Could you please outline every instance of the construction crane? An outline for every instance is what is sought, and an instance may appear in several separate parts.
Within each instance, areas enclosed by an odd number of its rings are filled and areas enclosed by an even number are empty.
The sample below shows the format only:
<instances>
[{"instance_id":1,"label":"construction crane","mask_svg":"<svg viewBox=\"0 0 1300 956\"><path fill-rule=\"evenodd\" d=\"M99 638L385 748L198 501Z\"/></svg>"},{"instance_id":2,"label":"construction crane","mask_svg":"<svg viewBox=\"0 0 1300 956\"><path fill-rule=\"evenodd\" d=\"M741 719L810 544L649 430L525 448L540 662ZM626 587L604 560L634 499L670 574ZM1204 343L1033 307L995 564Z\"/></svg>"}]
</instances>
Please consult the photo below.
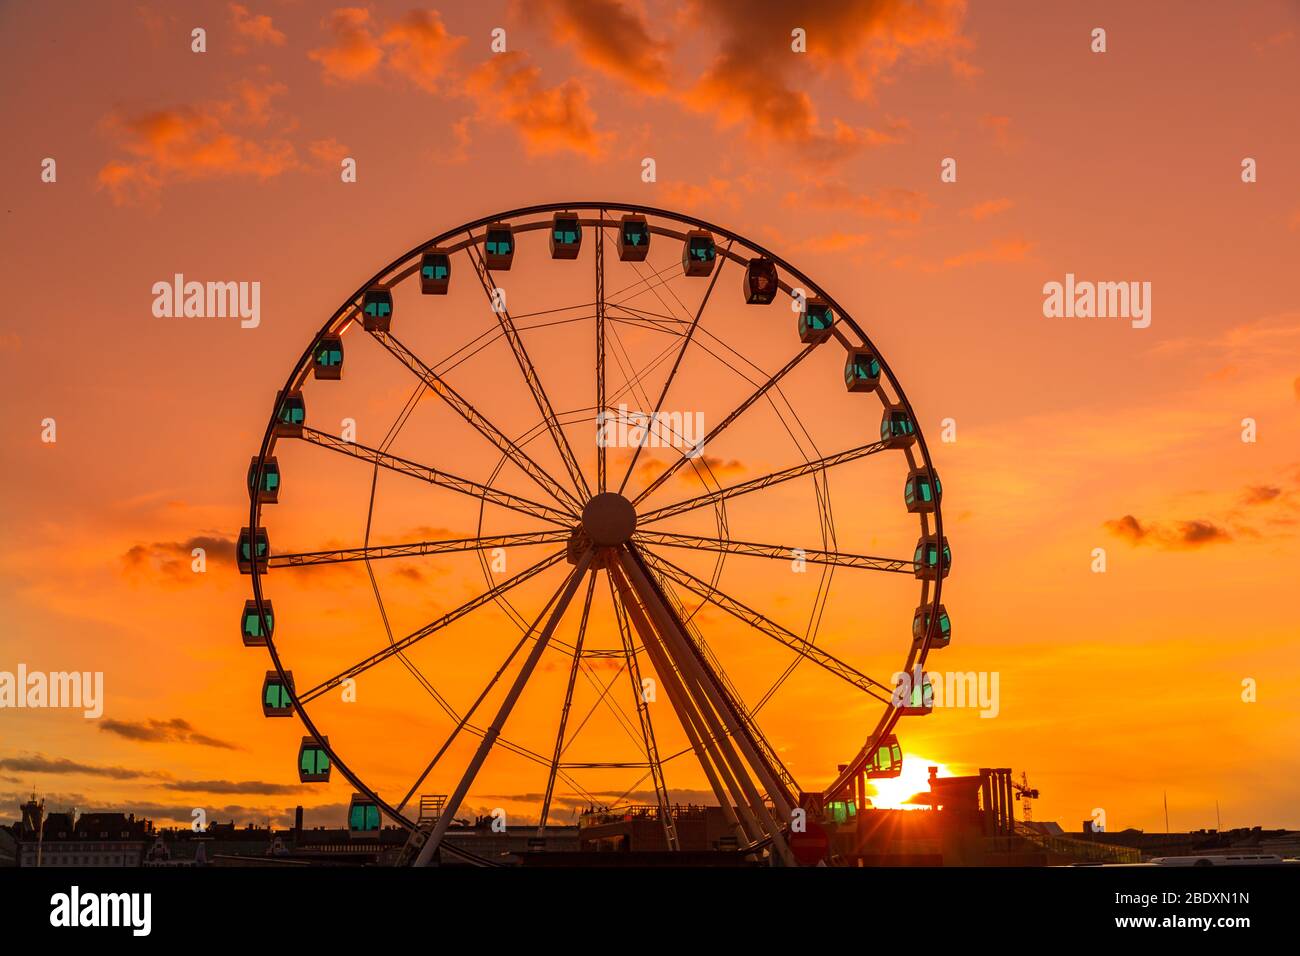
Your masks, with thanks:
<instances>
[{"instance_id":1,"label":"construction crane","mask_svg":"<svg viewBox=\"0 0 1300 956\"><path fill-rule=\"evenodd\" d=\"M1012 786L1015 792L1014 798L1022 802L1022 816L1025 823L1032 822L1032 800L1039 798L1039 791L1029 786L1026 772L1022 770L1019 781L1012 780Z\"/></svg>"}]
</instances>

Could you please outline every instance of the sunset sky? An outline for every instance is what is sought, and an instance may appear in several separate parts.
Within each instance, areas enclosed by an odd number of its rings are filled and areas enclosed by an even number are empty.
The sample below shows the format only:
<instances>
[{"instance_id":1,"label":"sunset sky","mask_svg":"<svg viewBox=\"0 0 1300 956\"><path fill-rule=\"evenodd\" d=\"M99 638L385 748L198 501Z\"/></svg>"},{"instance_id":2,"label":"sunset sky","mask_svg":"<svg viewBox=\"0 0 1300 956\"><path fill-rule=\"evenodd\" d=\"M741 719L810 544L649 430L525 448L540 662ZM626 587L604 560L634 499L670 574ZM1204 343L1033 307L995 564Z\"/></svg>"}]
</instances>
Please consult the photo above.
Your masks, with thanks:
<instances>
[{"instance_id":1,"label":"sunset sky","mask_svg":"<svg viewBox=\"0 0 1300 956\"><path fill-rule=\"evenodd\" d=\"M1300 9L1294 4L847 2L568 0L419 6L398 2L339 7L297 0L178 4L131 2L0 6L6 230L0 273L15 299L0 330L0 612L0 671L104 671L106 707L98 721L70 711L0 710L0 821L35 788L53 807L122 808L187 823L195 806L222 820L284 820L301 803L312 823L339 825L351 787L299 785L295 760L301 724L263 718L257 699L269 658L240 644L235 625L250 585L233 567L233 539L248 515L244 480L279 388L318 329L356 287L402 252L455 225L531 203L596 200L660 206L720 224L789 259L839 301L881 349L917 411L942 481L954 570L942 590L955 633L930 669L998 673L998 716L963 707L903 721L898 734L911 761L960 773L1007 765L1041 791L1033 816L1074 829L1100 807L1109 828L1163 829L1165 794L1174 830L1253 825L1300 827L1300 636L1291 605L1300 555L1300 129ZM357 703L321 699L319 725L366 780L397 800L452 726L410 672L391 660L360 683ZM362 564L268 574L280 650L300 682L314 683L384 645L384 626ZM359 546L365 534L371 472L322 449L280 444L285 497L263 514L275 551ZM879 711L804 663L757 719L805 788L825 786L862 743ZM884 680L905 660L917 584L839 568L817 642ZM360 442L378 447L418 383L400 364L352 329L342 383L308 383L308 423L332 433L353 416ZM870 458L831 475L840 548L908 559L917 530L902 506L903 463ZM476 557L374 562L394 635L405 634L486 589ZM463 257L452 295L436 303L407 286L396 293L394 333L433 364L496 324ZM880 407L843 391L840 364L821 354L785 392L822 454L874 439ZM496 612L411 654L456 707L467 707L519 634ZM372 544L473 535L478 513L451 494L380 474ZM740 269L725 264L710 329L766 377L796 353L794 318L781 303L758 315L740 300ZM500 456L426 395L391 451L487 482ZM590 302L591 261L552 263L534 232L506 277L512 313ZM500 342L447 375L511 435L538 421L509 350ZM261 282L261 320L154 317L152 286L179 273L196 280ZM819 578L729 556L723 586L802 634ZM724 485L789 465L801 455L769 406L706 453ZM590 324L525 333L557 408L591 405ZM1083 280L1151 283L1151 320L1044 317L1045 283ZM811 482L736 507L732 537L820 547ZM708 611L697 622L751 706L794 659ZM633 759L625 727L597 698L618 667L597 659L574 693L575 719L594 713L567 760ZM568 672L568 657L550 650L504 736L549 754ZM533 815L546 770L507 754L490 759L466 806ZM703 359L686 365L668 405L717 421L750 391L738 376ZM626 768L580 777L588 793L652 802ZM639 368L671 341L630 325L618 346ZM704 777L682 756L664 770L680 799L705 799ZM475 741L462 741L420 792L450 793ZM511 599L529 621L563 581L559 571ZM612 648L607 585L600 578L591 614ZM713 558L665 549L661 554L706 577ZM542 530L489 512L484 533ZM653 500L663 505L703 489L677 478ZM609 286L632 288L639 274L616 262ZM587 802L560 785L559 820ZM701 279L673 280L688 305L703 293ZM663 707L661 751L682 746ZM191 548L208 549L208 573L190 572ZM520 475L501 474L502 488L537 494ZM670 530L708 535L707 514ZM664 268L680 253L661 244L650 258ZM511 554L511 574L547 550ZM807 31L807 53L790 51L793 29ZM206 53L191 52L193 28L206 29ZM356 160L357 182L340 181L343 159ZM956 182L940 181L943 159L956 159ZM559 634L571 642L580 599ZM633 716L625 673L615 688ZM611 389L627 381L611 356Z\"/></svg>"}]
</instances>

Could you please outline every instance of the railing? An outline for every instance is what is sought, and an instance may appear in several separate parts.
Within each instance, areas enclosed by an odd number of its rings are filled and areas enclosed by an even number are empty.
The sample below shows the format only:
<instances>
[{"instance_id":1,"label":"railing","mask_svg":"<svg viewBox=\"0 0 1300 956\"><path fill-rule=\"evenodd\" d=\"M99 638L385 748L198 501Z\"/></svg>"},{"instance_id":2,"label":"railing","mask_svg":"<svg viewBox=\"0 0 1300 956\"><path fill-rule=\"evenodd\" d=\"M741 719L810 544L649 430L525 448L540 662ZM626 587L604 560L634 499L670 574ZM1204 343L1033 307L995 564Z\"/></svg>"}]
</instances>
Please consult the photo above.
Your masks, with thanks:
<instances>
[{"instance_id":1,"label":"railing","mask_svg":"<svg viewBox=\"0 0 1300 956\"><path fill-rule=\"evenodd\" d=\"M1015 827L1016 835L1025 838L1047 851L1082 862L1113 863L1118 864L1141 863L1141 854L1137 849L1043 833L1016 820Z\"/></svg>"}]
</instances>

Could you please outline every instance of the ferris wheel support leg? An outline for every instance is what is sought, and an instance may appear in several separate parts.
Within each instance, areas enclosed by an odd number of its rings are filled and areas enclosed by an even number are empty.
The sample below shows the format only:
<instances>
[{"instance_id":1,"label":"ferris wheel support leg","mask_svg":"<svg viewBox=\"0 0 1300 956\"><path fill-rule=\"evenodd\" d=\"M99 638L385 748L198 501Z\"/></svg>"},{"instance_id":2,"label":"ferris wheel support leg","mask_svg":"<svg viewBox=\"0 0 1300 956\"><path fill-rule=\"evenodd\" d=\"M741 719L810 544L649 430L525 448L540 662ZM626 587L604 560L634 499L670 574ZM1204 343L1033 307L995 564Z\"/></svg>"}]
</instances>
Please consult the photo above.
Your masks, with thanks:
<instances>
[{"instance_id":1,"label":"ferris wheel support leg","mask_svg":"<svg viewBox=\"0 0 1300 956\"><path fill-rule=\"evenodd\" d=\"M592 554L589 549L580 557L547 621L491 724L485 732L473 759L461 779L454 793L447 803L415 862L414 866L428 866L484 761L495 742L563 615L583 579L592 559Z\"/></svg>"},{"instance_id":2,"label":"ferris wheel support leg","mask_svg":"<svg viewBox=\"0 0 1300 956\"><path fill-rule=\"evenodd\" d=\"M740 747L746 759L771 797L778 813L785 820L790 820L790 808L784 799L775 777L748 738L747 730L731 711L711 676L706 674L692 650L683 627L643 570L635 554L625 551L620 553L621 566L641 600L659 623L667 651L703 698L701 704L708 704L720 735L718 741L729 755L756 813L771 836L774 848L784 862L792 864L793 858L781 832L782 828L765 805L753 784L751 777L730 745L732 741Z\"/></svg>"},{"instance_id":3,"label":"ferris wheel support leg","mask_svg":"<svg viewBox=\"0 0 1300 956\"><path fill-rule=\"evenodd\" d=\"M656 601L657 607L672 626L671 633L676 639L677 651L681 653L707 699L713 704L758 774L760 783L768 792L779 816L788 821L794 806L793 794L782 783L782 778L765 757L764 752L755 742L752 729L746 721L738 704L728 698L718 677L699 653L688 633L686 626L669 603L638 552L633 550L629 557Z\"/></svg>"},{"instance_id":4,"label":"ferris wheel support leg","mask_svg":"<svg viewBox=\"0 0 1300 956\"><path fill-rule=\"evenodd\" d=\"M634 627L640 635L647 652L665 690L727 821L741 845L757 842L762 836L761 829L746 805L742 794L728 772L725 785L719 772L726 773L726 766L716 749L716 742L696 711L659 641L659 637L647 618L638 598L627 582L618 564L612 564L610 570L622 603Z\"/></svg>"},{"instance_id":5,"label":"ferris wheel support leg","mask_svg":"<svg viewBox=\"0 0 1300 956\"><path fill-rule=\"evenodd\" d=\"M630 685L637 708L638 717L660 814L665 843L669 850L680 851L680 845L671 811L666 784L655 736L640 665L626 611L614 592L612 576L609 580L617 625L626 656Z\"/></svg>"}]
</instances>

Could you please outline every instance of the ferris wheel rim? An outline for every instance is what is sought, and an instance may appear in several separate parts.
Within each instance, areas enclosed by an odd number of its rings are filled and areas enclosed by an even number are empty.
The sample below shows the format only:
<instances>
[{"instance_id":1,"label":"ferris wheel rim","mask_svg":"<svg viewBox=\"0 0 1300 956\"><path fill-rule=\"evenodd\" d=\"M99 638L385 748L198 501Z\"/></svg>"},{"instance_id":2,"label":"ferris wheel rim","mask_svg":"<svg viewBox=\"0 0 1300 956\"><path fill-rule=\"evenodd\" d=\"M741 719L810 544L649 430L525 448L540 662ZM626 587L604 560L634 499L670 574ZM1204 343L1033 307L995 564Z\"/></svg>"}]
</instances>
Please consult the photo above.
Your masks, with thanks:
<instances>
[{"instance_id":1,"label":"ferris wheel rim","mask_svg":"<svg viewBox=\"0 0 1300 956\"><path fill-rule=\"evenodd\" d=\"M406 263L457 236L468 235L491 224L552 213L588 210L600 212L602 228L606 212L619 212L667 220L721 236L769 260L827 302L860 339L863 347L875 356L895 398L894 404L904 409L914 425L916 446L923 470L933 477L936 473L926 440L913 406L892 367L857 320L832 295L789 260L741 234L700 217L645 204L613 201L577 201L536 204L493 213L454 227L420 243L384 266L347 298L311 339L283 386L283 395L302 385L310 371L314 349L322 338L340 329L368 289L381 285ZM289 690L295 714L311 736L321 743L331 762L358 792L374 801L390 819L412 832L418 829L417 824L373 790L347 764L330 745L290 684L272 635L267 634L266 645L277 675ZM870 761L883 738L893 730L902 714L897 706L888 706L856 756L821 794L827 800ZM925 636L911 645L907 656L906 673L925 664L938 623L944 574L923 583L922 604L931 610ZM272 408L251 476L253 487L260 487L266 462L276 444L276 406ZM268 631L259 563L253 560L250 573L253 594L264 633ZM260 495L251 494L248 525L251 547L262 524ZM936 500L933 511L935 539L943 543L942 503ZM474 857L449 843L442 843L454 854ZM917 467L910 447L904 450L912 468ZM920 515L923 531L928 534L928 515ZM410 271L387 284L395 285L409 277ZM934 592L926 600L926 592L932 583ZM652 233L664 231L650 227Z\"/></svg>"}]
</instances>

